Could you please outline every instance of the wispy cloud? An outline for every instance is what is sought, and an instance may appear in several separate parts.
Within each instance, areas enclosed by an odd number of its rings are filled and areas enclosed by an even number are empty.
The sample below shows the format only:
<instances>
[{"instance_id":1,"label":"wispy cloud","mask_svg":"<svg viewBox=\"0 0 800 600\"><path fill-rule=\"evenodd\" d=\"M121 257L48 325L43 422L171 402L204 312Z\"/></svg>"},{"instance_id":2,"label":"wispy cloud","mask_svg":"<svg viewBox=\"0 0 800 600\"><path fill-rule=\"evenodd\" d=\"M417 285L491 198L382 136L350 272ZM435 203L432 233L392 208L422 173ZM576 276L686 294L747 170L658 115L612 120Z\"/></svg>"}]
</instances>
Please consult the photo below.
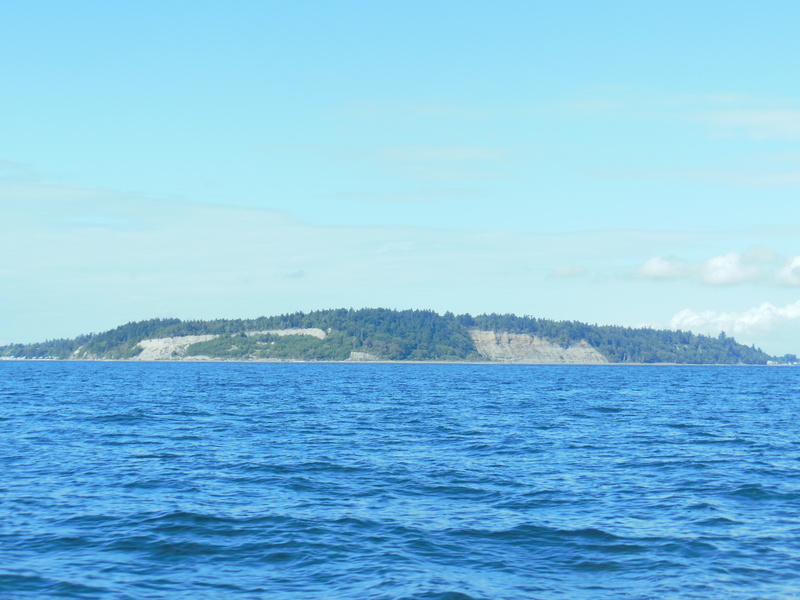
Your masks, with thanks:
<instances>
[{"instance_id":1,"label":"wispy cloud","mask_svg":"<svg viewBox=\"0 0 800 600\"><path fill-rule=\"evenodd\" d=\"M32 165L15 161L0 159L0 176L7 176L12 175L16 176L25 175L31 175L34 171Z\"/></svg>"},{"instance_id":2,"label":"wispy cloud","mask_svg":"<svg viewBox=\"0 0 800 600\"><path fill-rule=\"evenodd\" d=\"M131 230L147 228L151 220L148 209L156 208L159 202L140 197L132 198L118 192L98 187L84 186L44 180L34 175L27 179L0 179L0 203L2 203L0 233L7 227L18 229L27 224L35 224L39 227L52 230L77 229L83 228L116 230L125 229ZM13 235L13 230L6 235Z\"/></svg>"},{"instance_id":3,"label":"wispy cloud","mask_svg":"<svg viewBox=\"0 0 800 600\"><path fill-rule=\"evenodd\" d=\"M764 141L775 140L800 140L800 107L797 99L763 97L734 93L683 95L660 95L644 89L611 87L564 103L556 112L566 112L569 117L600 119L634 120L656 124L672 123L679 127L690 125L700 128L698 132L712 138L741 138ZM737 160L734 154L706 159L705 164L691 164L672 168L625 165L616 168L608 165L582 169L589 176L607 178L705 182L736 186L767 187L800 186L800 165L795 157L788 165L786 160L761 154L754 162L750 157L740 157L737 164L720 167L720 160ZM768 148L768 144L758 144L760 150Z\"/></svg>"},{"instance_id":4,"label":"wispy cloud","mask_svg":"<svg viewBox=\"0 0 800 600\"><path fill-rule=\"evenodd\" d=\"M389 146L380 150L380 156L393 160L399 160L419 162L469 162L505 159L508 155L508 151L499 148L486 146L446 146L424 145L406 145L404 146Z\"/></svg>"},{"instance_id":5,"label":"wispy cloud","mask_svg":"<svg viewBox=\"0 0 800 600\"><path fill-rule=\"evenodd\" d=\"M579 96L568 99L560 104L559 108L579 115L601 117L639 117L672 118L705 124L756 135L781 135L798 133L800 112L797 108L797 100L790 97L767 97L744 93L730 92L691 94L666 94L640 86L617 85L598 87Z\"/></svg>"},{"instance_id":6,"label":"wispy cloud","mask_svg":"<svg viewBox=\"0 0 800 600\"><path fill-rule=\"evenodd\" d=\"M778 139L793 140L800 139L800 110L764 108L766 109L734 110L722 110L705 113L697 119L712 127L716 134L725 136L738 137L746 137L756 139Z\"/></svg>"},{"instance_id":7,"label":"wispy cloud","mask_svg":"<svg viewBox=\"0 0 800 600\"><path fill-rule=\"evenodd\" d=\"M691 262L672 257L667 258L659 256L650 258L635 271L635 275L641 279L664 280L685 280L712 286L726 286L756 282L783 285L800 285L800 257L784 258L774 251L757 245L743 254L733 251L718 255L702 261Z\"/></svg>"},{"instance_id":8,"label":"wispy cloud","mask_svg":"<svg viewBox=\"0 0 800 600\"><path fill-rule=\"evenodd\" d=\"M790 101L778 99L766 99L743 93L665 94L638 86L602 86L577 97L566 100L560 105L559 109L578 116L608 118L644 118L673 119L697 121L724 111L729 112L760 109L766 106L773 107L783 107L792 105Z\"/></svg>"},{"instance_id":9,"label":"wispy cloud","mask_svg":"<svg viewBox=\"0 0 800 600\"><path fill-rule=\"evenodd\" d=\"M643 278L650 279L676 279L685 276L688 271L687 264L683 261L673 258L654 257L647 260L637 271L637 275Z\"/></svg>"},{"instance_id":10,"label":"wispy cloud","mask_svg":"<svg viewBox=\"0 0 800 600\"><path fill-rule=\"evenodd\" d=\"M800 185L800 169L792 170L768 171L753 171L710 169L671 169L630 167L620 168L584 168L580 171L590 177L613 179L632 179L662 181L695 181L737 186L762 187L772 187L795 186Z\"/></svg>"},{"instance_id":11,"label":"wispy cloud","mask_svg":"<svg viewBox=\"0 0 800 600\"><path fill-rule=\"evenodd\" d=\"M800 285L800 256L795 256L790 258L786 264L780 270L777 275L777 279L779 282L787 285L796 286Z\"/></svg>"},{"instance_id":12,"label":"wispy cloud","mask_svg":"<svg viewBox=\"0 0 800 600\"><path fill-rule=\"evenodd\" d=\"M362 120L390 119L432 119L465 120L472 121L482 119L487 116L485 112L472 106L464 105L441 103L411 102L399 102L393 103L369 100L363 100L351 103L341 108L337 112L344 117Z\"/></svg>"},{"instance_id":13,"label":"wispy cloud","mask_svg":"<svg viewBox=\"0 0 800 600\"><path fill-rule=\"evenodd\" d=\"M705 283L713 285L727 285L741 283L753 280L760 276L761 272L760 265L754 264L748 264L738 252L730 252L720 256L713 257L701 265L699 273L701 280Z\"/></svg>"},{"instance_id":14,"label":"wispy cloud","mask_svg":"<svg viewBox=\"0 0 800 600\"><path fill-rule=\"evenodd\" d=\"M507 179L513 176L509 167L515 153L508 149L489 146L469 145L404 145L402 146L390 146L378 149L370 158L378 163L382 168L399 177L420 181L466 181Z\"/></svg>"},{"instance_id":15,"label":"wispy cloud","mask_svg":"<svg viewBox=\"0 0 800 600\"><path fill-rule=\"evenodd\" d=\"M367 203L432 203L455 200L463 200L483 198L487 196L487 192L481 188L433 188L431 189L420 189L408 192L373 192L365 191L343 192L331 194L330 197L335 199Z\"/></svg>"},{"instance_id":16,"label":"wispy cloud","mask_svg":"<svg viewBox=\"0 0 800 600\"><path fill-rule=\"evenodd\" d=\"M588 274L588 270L585 266L569 264L570 265L563 265L556 268L549 273L549 278L562 279L570 279L583 277Z\"/></svg>"}]
</instances>

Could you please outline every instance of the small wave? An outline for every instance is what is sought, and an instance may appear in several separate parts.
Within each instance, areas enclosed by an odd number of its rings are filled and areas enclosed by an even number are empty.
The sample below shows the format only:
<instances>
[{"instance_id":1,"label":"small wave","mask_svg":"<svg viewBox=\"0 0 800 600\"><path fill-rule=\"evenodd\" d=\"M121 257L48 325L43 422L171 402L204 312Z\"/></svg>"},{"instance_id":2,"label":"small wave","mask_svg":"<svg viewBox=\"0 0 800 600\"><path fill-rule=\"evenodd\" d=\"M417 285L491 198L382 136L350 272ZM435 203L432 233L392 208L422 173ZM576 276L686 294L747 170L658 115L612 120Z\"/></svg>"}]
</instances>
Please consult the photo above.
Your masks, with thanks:
<instances>
[{"instance_id":1,"label":"small wave","mask_svg":"<svg viewBox=\"0 0 800 600\"><path fill-rule=\"evenodd\" d=\"M14 542L7 540L5 543L6 547L29 551L34 551L43 553L55 550L61 552L93 547L96 542L91 537L80 535L62 534L39 534L41 535L24 536L15 536L18 541Z\"/></svg>"},{"instance_id":2,"label":"small wave","mask_svg":"<svg viewBox=\"0 0 800 600\"><path fill-rule=\"evenodd\" d=\"M602 413L614 414L623 412L624 410L623 408L607 406L601 406L597 407L589 407L589 410L591 410Z\"/></svg>"},{"instance_id":3,"label":"small wave","mask_svg":"<svg viewBox=\"0 0 800 600\"><path fill-rule=\"evenodd\" d=\"M219 524L233 525L254 524L274 524L278 525L295 520L290 517L280 516L265 516L241 518L236 518L186 511L170 511L154 514L146 514L138 520L139 523L146 524L174 524L196 526L200 525Z\"/></svg>"},{"instance_id":4,"label":"small wave","mask_svg":"<svg viewBox=\"0 0 800 600\"><path fill-rule=\"evenodd\" d=\"M414 594L413 596L404 596L399 600L476 600L473 596L460 592L447 591L443 592L426 592L418 594Z\"/></svg>"},{"instance_id":5,"label":"small wave","mask_svg":"<svg viewBox=\"0 0 800 600\"><path fill-rule=\"evenodd\" d=\"M685 559L712 556L716 554L718 550L717 546L709 541L697 539L672 539L664 542L658 546L658 551L677 555Z\"/></svg>"},{"instance_id":6,"label":"small wave","mask_svg":"<svg viewBox=\"0 0 800 600\"><path fill-rule=\"evenodd\" d=\"M168 452L161 453L149 453L133 454L131 458L140 459L167 459L180 458L186 455L176 453Z\"/></svg>"},{"instance_id":7,"label":"small wave","mask_svg":"<svg viewBox=\"0 0 800 600\"><path fill-rule=\"evenodd\" d=\"M5 598L12 598L21 592L31 592L40 595L47 594L62 598L94 598L109 592L105 588L67 581L61 581L36 575L28 575L9 573L4 574L0 573L0 592L6 592L10 595Z\"/></svg>"},{"instance_id":8,"label":"small wave","mask_svg":"<svg viewBox=\"0 0 800 600\"><path fill-rule=\"evenodd\" d=\"M491 490L454 484L455 485L430 485L418 488L418 492L422 494L429 495L439 498L447 498L451 499L464 498L488 500L494 499L502 497L501 493L495 490Z\"/></svg>"},{"instance_id":9,"label":"small wave","mask_svg":"<svg viewBox=\"0 0 800 600\"><path fill-rule=\"evenodd\" d=\"M0 573L0 591L4 591L15 592L40 590L51 585L52 581L37 575L28 575L8 573Z\"/></svg>"},{"instance_id":10,"label":"small wave","mask_svg":"<svg viewBox=\"0 0 800 600\"><path fill-rule=\"evenodd\" d=\"M89 598L221 598L458 600L765 597L789 597L797 580L798 448L796 371L716 369L596 369L514 368L420 366L409 383L409 366L327 367L319 365L64 365L62 370L87 376L67 382L43 372L36 375L24 402L7 402L2 417L15 417L7 441L0 517L4 530L0 566L0 599ZM92 386L112 372L117 378L98 391ZM781 380L782 396L759 384Z\"/></svg>"},{"instance_id":11,"label":"small wave","mask_svg":"<svg viewBox=\"0 0 800 600\"><path fill-rule=\"evenodd\" d=\"M766 487L759 484L745 484L726 494L728 496L736 498L741 498L751 500L795 500L800 499L800 493L796 492L780 492L773 488Z\"/></svg>"},{"instance_id":12,"label":"small wave","mask_svg":"<svg viewBox=\"0 0 800 600\"><path fill-rule=\"evenodd\" d=\"M742 445L746 446L750 446L756 443L751 440L742 438L720 437L715 436L710 439L701 439L693 440L692 444L701 445L713 445L736 446Z\"/></svg>"},{"instance_id":13,"label":"small wave","mask_svg":"<svg viewBox=\"0 0 800 600\"><path fill-rule=\"evenodd\" d=\"M300 471L334 473L357 473L365 470L364 468L348 465L344 465L332 462L324 461L312 461L310 462L301 463L291 468L295 472Z\"/></svg>"},{"instance_id":14,"label":"small wave","mask_svg":"<svg viewBox=\"0 0 800 600\"><path fill-rule=\"evenodd\" d=\"M706 502L698 502L687 507L687 509L692 510L719 510L716 506L710 503Z\"/></svg>"},{"instance_id":15,"label":"small wave","mask_svg":"<svg viewBox=\"0 0 800 600\"><path fill-rule=\"evenodd\" d=\"M702 426L697 424L692 423L680 422L673 422L675 423L669 422L671 423L659 423L659 425L681 430L688 429L696 429Z\"/></svg>"},{"instance_id":16,"label":"small wave","mask_svg":"<svg viewBox=\"0 0 800 600\"><path fill-rule=\"evenodd\" d=\"M461 536L510 541L530 541L534 540L563 542L565 540L594 540L615 541L621 539L615 535L596 528L586 528L571 530L561 529L525 524L505 530L494 531L474 530L457 530L450 532L454 535Z\"/></svg>"},{"instance_id":17,"label":"small wave","mask_svg":"<svg viewBox=\"0 0 800 600\"><path fill-rule=\"evenodd\" d=\"M103 548L108 551L119 551L150 555L151 557L161 560L179 561L183 558L191 559L198 558L220 560L230 556L236 553L236 549L227 544L213 544L190 540L179 540L172 538L167 539L153 535L136 535L107 542Z\"/></svg>"},{"instance_id":18,"label":"small wave","mask_svg":"<svg viewBox=\"0 0 800 600\"><path fill-rule=\"evenodd\" d=\"M711 527L720 527L739 524L739 522L725 517L716 517L707 519L696 522L700 526Z\"/></svg>"},{"instance_id":19,"label":"small wave","mask_svg":"<svg viewBox=\"0 0 800 600\"><path fill-rule=\"evenodd\" d=\"M124 413L100 415L92 416L87 418L88 422L107 423L126 425L135 424L148 419L152 416L142 412L140 413Z\"/></svg>"},{"instance_id":20,"label":"small wave","mask_svg":"<svg viewBox=\"0 0 800 600\"><path fill-rule=\"evenodd\" d=\"M606 571L618 571L623 569L623 565L615 561L600 561L582 560L572 565L573 568L579 571L587 571L591 572Z\"/></svg>"},{"instance_id":21,"label":"small wave","mask_svg":"<svg viewBox=\"0 0 800 600\"><path fill-rule=\"evenodd\" d=\"M143 489L159 489L171 486L171 482L160 479L140 479L142 478L120 484L122 488L130 490Z\"/></svg>"}]
</instances>

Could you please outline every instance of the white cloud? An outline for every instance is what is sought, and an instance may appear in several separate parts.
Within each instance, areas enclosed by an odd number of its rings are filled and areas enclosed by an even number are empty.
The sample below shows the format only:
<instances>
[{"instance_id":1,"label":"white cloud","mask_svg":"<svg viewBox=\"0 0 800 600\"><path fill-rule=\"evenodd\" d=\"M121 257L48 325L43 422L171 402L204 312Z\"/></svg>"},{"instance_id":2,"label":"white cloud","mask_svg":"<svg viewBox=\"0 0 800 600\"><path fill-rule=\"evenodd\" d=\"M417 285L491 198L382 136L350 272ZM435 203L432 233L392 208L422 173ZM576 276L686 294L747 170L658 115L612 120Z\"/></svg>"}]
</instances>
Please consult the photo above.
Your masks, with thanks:
<instances>
[{"instance_id":1,"label":"white cloud","mask_svg":"<svg viewBox=\"0 0 800 600\"><path fill-rule=\"evenodd\" d=\"M777 274L777 280L781 283L789 285L800 285L800 256L793 256L787 263Z\"/></svg>"},{"instance_id":2,"label":"white cloud","mask_svg":"<svg viewBox=\"0 0 800 600\"><path fill-rule=\"evenodd\" d=\"M769 281L775 270L771 266L781 258L773 250L755 245L743 254L733 251L700 262L690 263L676 258L652 257L636 270L637 277L648 279L684 279L714 286L739 284L759 280ZM791 275L783 272L789 267L780 272L784 274L782 281L780 274L775 278L785 284ZM800 263L799 261L797 277L800 283Z\"/></svg>"},{"instance_id":3,"label":"white cloud","mask_svg":"<svg viewBox=\"0 0 800 600\"><path fill-rule=\"evenodd\" d=\"M684 276L687 272L687 266L683 261L675 259L658 257L653 257L646 261L639 269L637 273L640 277L656 279L675 279Z\"/></svg>"},{"instance_id":4,"label":"white cloud","mask_svg":"<svg viewBox=\"0 0 800 600\"><path fill-rule=\"evenodd\" d=\"M742 256L736 252L730 252L723 255L714 257L705 262L700 269L699 275L701 280L705 283L713 285L727 285L740 283L752 280L758 277L760 273L760 269L755 265L747 264L742 260Z\"/></svg>"},{"instance_id":5,"label":"white cloud","mask_svg":"<svg viewBox=\"0 0 800 600\"><path fill-rule=\"evenodd\" d=\"M781 307L777 307L770 303L765 303L743 312L694 311L689 309L685 309L674 315L670 321L670 328L675 329L688 330L698 333L715 334L722 330L731 335L751 334L764 331L774 330L790 321L800 320L800 301Z\"/></svg>"}]
</instances>

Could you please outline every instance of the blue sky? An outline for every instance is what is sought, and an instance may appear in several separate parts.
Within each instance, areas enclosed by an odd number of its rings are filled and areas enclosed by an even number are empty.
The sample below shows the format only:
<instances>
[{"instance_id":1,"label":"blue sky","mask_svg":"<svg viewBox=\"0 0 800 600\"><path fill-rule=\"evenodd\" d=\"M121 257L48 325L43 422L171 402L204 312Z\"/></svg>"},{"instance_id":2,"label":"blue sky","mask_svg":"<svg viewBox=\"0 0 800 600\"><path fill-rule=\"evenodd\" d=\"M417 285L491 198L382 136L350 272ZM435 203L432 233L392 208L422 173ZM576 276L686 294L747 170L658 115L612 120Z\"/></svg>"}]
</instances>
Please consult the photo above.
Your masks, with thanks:
<instances>
[{"instance_id":1,"label":"blue sky","mask_svg":"<svg viewBox=\"0 0 800 600\"><path fill-rule=\"evenodd\" d=\"M800 52L797 2L457 2L31 2L9 4L0 25L0 328L0 343L27 342L105 330L126 322L154 317L206 318L245 317L336 307L430 308L442 312L505 312L588 322L678 328L716 335L720 330L776 355L800 350L800 78L794 75Z\"/></svg>"}]
</instances>

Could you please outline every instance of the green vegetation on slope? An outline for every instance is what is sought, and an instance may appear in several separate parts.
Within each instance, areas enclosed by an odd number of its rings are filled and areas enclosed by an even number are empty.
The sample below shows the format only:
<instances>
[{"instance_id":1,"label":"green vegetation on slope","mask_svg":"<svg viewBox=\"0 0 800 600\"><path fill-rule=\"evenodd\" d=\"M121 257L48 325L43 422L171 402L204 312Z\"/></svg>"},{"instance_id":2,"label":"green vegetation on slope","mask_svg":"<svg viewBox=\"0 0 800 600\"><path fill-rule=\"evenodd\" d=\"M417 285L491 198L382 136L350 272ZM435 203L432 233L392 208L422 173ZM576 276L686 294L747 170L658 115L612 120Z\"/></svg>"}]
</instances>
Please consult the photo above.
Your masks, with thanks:
<instances>
[{"instance_id":1,"label":"green vegetation on slope","mask_svg":"<svg viewBox=\"0 0 800 600\"><path fill-rule=\"evenodd\" d=\"M187 350L187 356L203 356L231 360L265 359L318 360L346 360L352 351L368 353L385 360L420 360L475 361L484 359L477 352L469 333L471 328L534 335L564 347L585 340L611 362L649 363L658 362L686 364L765 364L769 361L796 362L796 357L789 355L777 360L754 347L747 347L724 335L712 337L687 332L591 325L574 321L555 321L525 316L491 314L475 316L419 310L399 310L379 309L335 309L242 320L182 321L178 319L156 319L127 324L103 333L81 336L73 340L54 340L38 344L5 346L0 349L0 357L77 359L84 358L125 359L136 357L142 350L137 346L140 340L195 335L217 335L215 339L190 345ZM327 333L324 339L303 335L278 335L259 332L293 328L317 328Z\"/></svg>"},{"instance_id":2,"label":"green vegetation on slope","mask_svg":"<svg viewBox=\"0 0 800 600\"><path fill-rule=\"evenodd\" d=\"M226 334L211 340L190 345L187 350L187 356L206 356L231 360L251 359L260 360L266 359L281 360L310 360L339 361L346 360L350 355L353 344L342 332L332 332L323 340L307 335L286 335L282 336L270 334L249 335L241 334Z\"/></svg>"},{"instance_id":3,"label":"green vegetation on slope","mask_svg":"<svg viewBox=\"0 0 800 600\"><path fill-rule=\"evenodd\" d=\"M597 326L574 321L556 321L511 315L480 315L465 322L484 330L490 330L532 334L565 346L577 340L585 340L611 362L701 364L765 364L770 360L779 361L756 348L743 345L722 333L717 338L680 331L660 330L614 326Z\"/></svg>"},{"instance_id":4,"label":"green vegetation on slope","mask_svg":"<svg viewBox=\"0 0 800 600\"><path fill-rule=\"evenodd\" d=\"M457 322L453 314L442 316L432 311L411 310L399 311L384 309L338 309L259 318L251 321L239 321L241 332L304 328L316 328L328 332L324 340L302 335L278 336L274 335L242 336L231 335L190 346L187 353L191 355L222 356L229 358L252 356L256 358L319 360L346 360L352 351L366 352L387 360L475 360L479 359L467 330ZM202 333L217 333L209 330Z\"/></svg>"}]
</instances>

